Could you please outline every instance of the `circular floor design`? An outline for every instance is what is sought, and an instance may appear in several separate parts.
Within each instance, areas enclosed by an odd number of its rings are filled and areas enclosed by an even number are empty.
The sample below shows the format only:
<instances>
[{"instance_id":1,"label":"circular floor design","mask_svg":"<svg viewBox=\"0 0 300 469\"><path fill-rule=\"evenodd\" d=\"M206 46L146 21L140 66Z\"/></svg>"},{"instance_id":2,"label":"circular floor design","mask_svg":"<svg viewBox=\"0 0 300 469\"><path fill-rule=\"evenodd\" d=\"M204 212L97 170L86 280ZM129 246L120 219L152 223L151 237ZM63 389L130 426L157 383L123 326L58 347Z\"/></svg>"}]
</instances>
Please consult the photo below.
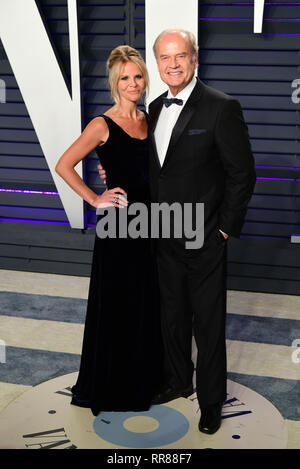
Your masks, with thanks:
<instances>
[{"instance_id":1,"label":"circular floor design","mask_svg":"<svg viewBox=\"0 0 300 469\"><path fill-rule=\"evenodd\" d=\"M54 449L76 448L81 449L107 449L128 448L197 449L284 449L287 445L287 430L284 419L276 408L265 398L248 388L232 381L228 380L228 395L222 411L222 424L220 429L215 435L206 435L198 432L200 413L195 393L187 399L181 398L164 405L152 406L148 412L139 413L127 412L102 412L95 418L90 410L70 405L71 397L70 387L76 382L77 373L73 373L50 380L34 387L12 402L0 415L0 448L35 449L43 448Z\"/></svg>"}]
</instances>

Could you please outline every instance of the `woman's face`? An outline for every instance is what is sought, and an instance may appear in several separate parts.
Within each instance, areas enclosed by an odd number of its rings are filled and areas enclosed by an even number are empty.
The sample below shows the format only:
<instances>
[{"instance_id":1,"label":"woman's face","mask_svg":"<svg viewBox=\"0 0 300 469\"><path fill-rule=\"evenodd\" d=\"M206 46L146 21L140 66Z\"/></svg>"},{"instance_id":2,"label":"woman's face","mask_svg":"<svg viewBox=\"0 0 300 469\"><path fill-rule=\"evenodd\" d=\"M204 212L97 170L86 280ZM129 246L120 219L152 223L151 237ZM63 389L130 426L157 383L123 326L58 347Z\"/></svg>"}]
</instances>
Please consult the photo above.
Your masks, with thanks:
<instances>
[{"instance_id":1,"label":"woman's face","mask_svg":"<svg viewBox=\"0 0 300 469\"><path fill-rule=\"evenodd\" d=\"M140 67L133 62L126 62L121 69L121 73L118 82L118 89L120 100L125 99L133 102L137 102L143 94L145 90L145 81Z\"/></svg>"}]
</instances>

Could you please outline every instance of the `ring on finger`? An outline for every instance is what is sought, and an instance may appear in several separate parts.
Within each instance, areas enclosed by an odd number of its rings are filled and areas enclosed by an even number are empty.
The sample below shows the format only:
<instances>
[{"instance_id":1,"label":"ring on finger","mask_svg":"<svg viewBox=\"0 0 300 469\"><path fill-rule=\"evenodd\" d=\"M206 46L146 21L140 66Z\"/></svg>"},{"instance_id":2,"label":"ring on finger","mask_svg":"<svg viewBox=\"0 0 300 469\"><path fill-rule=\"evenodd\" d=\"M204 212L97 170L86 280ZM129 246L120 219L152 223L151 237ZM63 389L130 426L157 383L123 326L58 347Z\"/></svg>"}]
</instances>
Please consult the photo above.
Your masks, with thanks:
<instances>
[{"instance_id":1,"label":"ring on finger","mask_svg":"<svg viewBox=\"0 0 300 469\"><path fill-rule=\"evenodd\" d=\"M113 203L117 203L118 201L117 197L114 197L113 199Z\"/></svg>"}]
</instances>

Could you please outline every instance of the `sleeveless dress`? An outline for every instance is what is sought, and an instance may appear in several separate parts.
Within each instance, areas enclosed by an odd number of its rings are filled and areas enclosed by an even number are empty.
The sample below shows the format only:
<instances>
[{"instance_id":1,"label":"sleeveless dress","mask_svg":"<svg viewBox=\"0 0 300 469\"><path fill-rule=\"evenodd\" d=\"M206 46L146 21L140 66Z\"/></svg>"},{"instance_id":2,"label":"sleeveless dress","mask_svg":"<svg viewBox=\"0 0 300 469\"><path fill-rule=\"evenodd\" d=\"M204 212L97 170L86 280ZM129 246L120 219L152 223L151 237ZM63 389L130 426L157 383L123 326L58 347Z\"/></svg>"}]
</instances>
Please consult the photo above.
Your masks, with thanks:
<instances>
[{"instance_id":1,"label":"sleeveless dress","mask_svg":"<svg viewBox=\"0 0 300 469\"><path fill-rule=\"evenodd\" d=\"M72 388L73 397L71 403L83 407L90 407L94 416L103 411L144 411L149 409L153 396L161 386L162 350L159 303L159 292L156 265L150 237L146 238L118 237L118 229L116 237L99 238L96 233L93 257L80 368L77 383ZM131 137L120 126L107 116L101 115L105 120L109 129L109 137L105 144L96 148L99 159L105 169L108 189L119 187L125 190L129 204L136 202L141 202L149 207L150 199L148 173L148 158L149 136L143 140ZM135 217L128 215L128 223ZM116 214L123 209L115 208Z\"/></svg>"}]
</instances>

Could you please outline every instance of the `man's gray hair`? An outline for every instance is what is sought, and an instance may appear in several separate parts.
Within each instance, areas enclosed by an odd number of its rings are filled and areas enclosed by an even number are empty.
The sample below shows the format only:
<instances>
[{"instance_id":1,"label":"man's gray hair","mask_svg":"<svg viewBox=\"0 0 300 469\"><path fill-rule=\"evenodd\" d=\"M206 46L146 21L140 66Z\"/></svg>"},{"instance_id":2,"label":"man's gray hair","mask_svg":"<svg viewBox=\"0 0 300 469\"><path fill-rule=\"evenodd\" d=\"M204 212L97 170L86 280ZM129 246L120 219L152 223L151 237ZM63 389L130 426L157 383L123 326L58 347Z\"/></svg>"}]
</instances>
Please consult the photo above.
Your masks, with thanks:
<instances>
[{"instance_id":1,"label":"man's gray hair","mask_svg":"<svg viewBox=\"0 0 300 469\"><path fill-rule=\"evenodd\" d=\"M195 36L192 32L182 29L172 28L174 29L167 29L161 32L156 39L153 46L153 50L156 60L157 58L157 45L160 39L164 36L168 34L175 33L180 34L184 36L186 36L189 41L191 48L191 52L193 60L195 59L195 58L198 54L198 47Z\"/></svg>"}]
</instances>

